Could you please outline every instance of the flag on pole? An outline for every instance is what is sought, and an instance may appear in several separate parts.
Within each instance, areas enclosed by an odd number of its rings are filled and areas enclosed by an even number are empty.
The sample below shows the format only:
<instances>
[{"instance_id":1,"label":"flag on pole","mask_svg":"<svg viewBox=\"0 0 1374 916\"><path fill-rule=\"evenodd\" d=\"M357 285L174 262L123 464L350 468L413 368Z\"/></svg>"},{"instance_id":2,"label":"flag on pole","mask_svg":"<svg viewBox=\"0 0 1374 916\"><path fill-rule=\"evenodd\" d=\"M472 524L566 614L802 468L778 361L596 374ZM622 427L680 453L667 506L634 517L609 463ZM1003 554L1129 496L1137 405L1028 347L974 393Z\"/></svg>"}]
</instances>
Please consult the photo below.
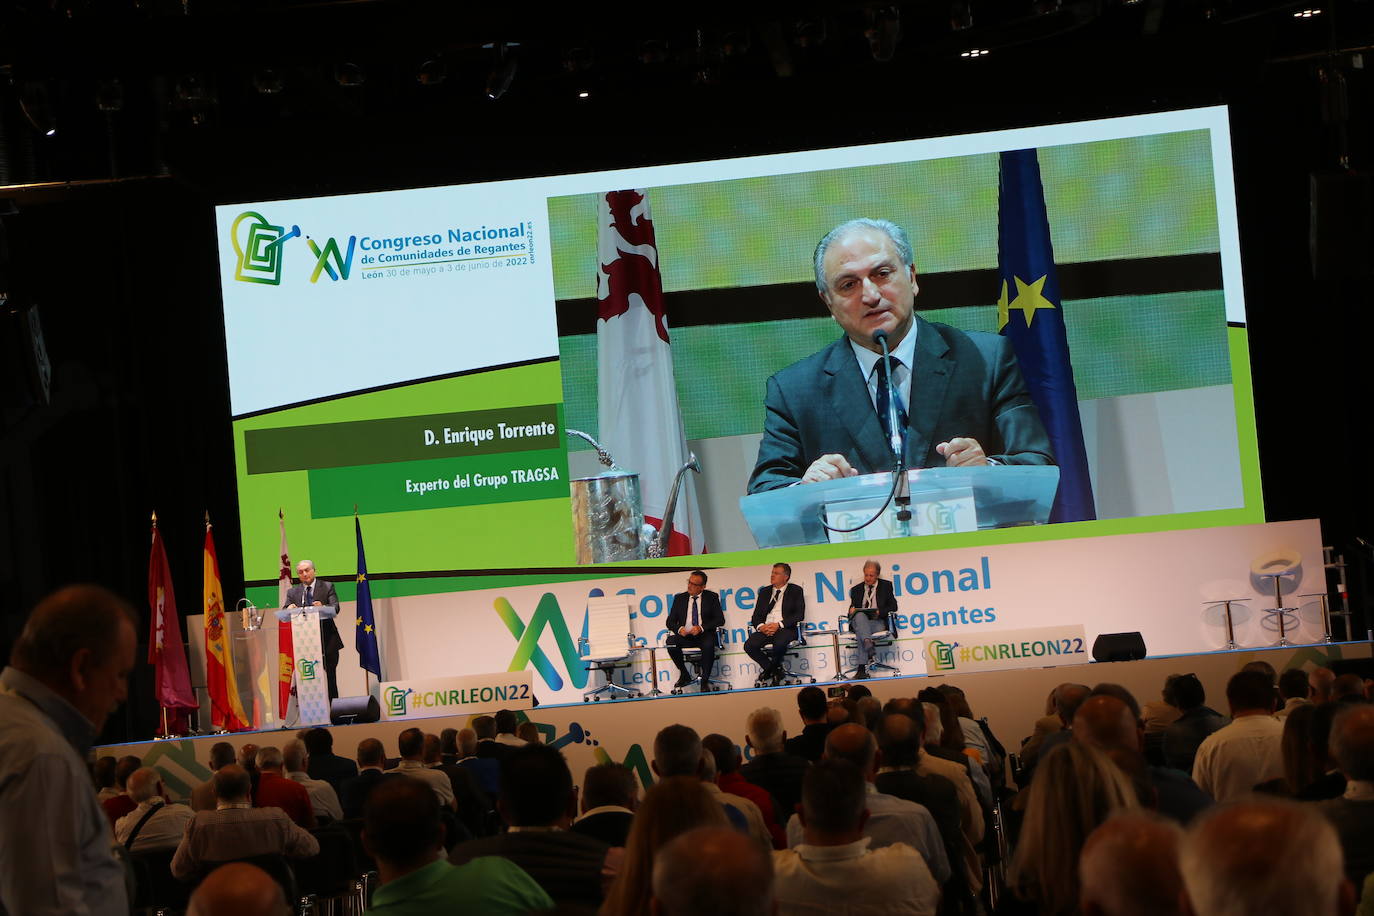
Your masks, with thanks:
<instances>
[{"instance_id":1,"label":"flag on pole","mask_svg":"<svg viewBox=\"0 0 1374 916\"><path fill-rule=\"evenodd\" d=\"M168 720L175 719L179 723L174 730L180 732L180 723L187 711L198 707L192 688L169 566L154 511L152 518L152 535L148 579L148 594L151 613L148 662L155 666L155 695L160 705L167 713Z\"/></svg>"},{"instance_id":2,"label":"flag on pole","mask_svg":"<svg viewBox=\"0 0 1374 916\"><path fill-rule=\"evenodd\" d=\"M207 513L203 560L207 686L211 702L211 721L214 728L230 731L244 730L249 726L239 696L230 640L223 603L220 577L211 528Z\"/></svg>"},{"instance_id":3,"label":"flag on pole","mask_svg":"<svg viewBox=\"0 0 1374 916\"><path fill-rule=\"evenodd\" d=\"M638 473L646 521L659 528L676 473L689 458L678 401L654 228L646 191L637 189L607 192L599 200L597 297L598 301L598 437L620 466ZM684 477L671 532L665 543L665 556L679 556L705 552L704 533L691 473Z\"/></svg>"},{"instance_id":4,"label":"flag on pole","mask_svg":"<svg viewBox=\"0 0 1374 916\"><path fill-rule=\"evenodd\" d=\"M998 300L1000 332L1011 340L1031 396L1045 425L1061 475L1050 522L1096 519L1093 494L1044 197L1036 149L1000 153L999 244L1000 295Z\"/></svg>"},{"instance_id":5,"label":"flag on pole","mask_svg":"<svg viewBox=\"0 0 1374 916\"><path fill-rule=\"evenodd\" d=\"M378 642L366 565L360 522L355 510L355 527L357 546L357 575L355 647L359 657L361 667L375 675L380 682L382 676Z\"/></svg>"},{"instance_id":6,"label":"flag on pole","mask_svg":"<svg viewBox=\"0 0 1374 916\"><path fill-rule=\"evenodd\" d=\"M287 718L291 697L294 668L294 649L291 621L278 621L279 669L279 718L284 722ZM279 587L277 608L284 608L287 603L286 594L291 585L291 568L283 512L279 507L280 546Z\"/></svg>"}]
</instances>

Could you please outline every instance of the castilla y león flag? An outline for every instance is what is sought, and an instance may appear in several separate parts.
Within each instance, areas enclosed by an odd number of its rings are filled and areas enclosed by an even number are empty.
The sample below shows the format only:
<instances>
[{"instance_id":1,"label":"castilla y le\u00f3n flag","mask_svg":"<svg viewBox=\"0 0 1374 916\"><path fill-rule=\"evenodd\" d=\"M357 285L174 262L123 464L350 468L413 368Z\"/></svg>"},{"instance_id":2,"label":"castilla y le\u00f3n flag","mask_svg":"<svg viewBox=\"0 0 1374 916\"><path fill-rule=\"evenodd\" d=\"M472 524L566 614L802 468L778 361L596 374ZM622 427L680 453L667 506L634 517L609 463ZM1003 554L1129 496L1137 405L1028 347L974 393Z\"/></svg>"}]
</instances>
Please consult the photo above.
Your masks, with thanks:
<instances>
[{"instance_id":1,"label":"castilla y le\u00f3n flag","mask_svg":"<svg viewBox=\"0 0 1374 916\"><path fill-rule=\"evenodd\" d=\"M152 524L152 538L148 578L148 594L150 609L150 627L148 663L155 665L155 695L160 706L168 710L170 715L177 711L195 709L197 705L192 688L173 587L167 558L154 514Z\"/></svg>"}]
</instances>

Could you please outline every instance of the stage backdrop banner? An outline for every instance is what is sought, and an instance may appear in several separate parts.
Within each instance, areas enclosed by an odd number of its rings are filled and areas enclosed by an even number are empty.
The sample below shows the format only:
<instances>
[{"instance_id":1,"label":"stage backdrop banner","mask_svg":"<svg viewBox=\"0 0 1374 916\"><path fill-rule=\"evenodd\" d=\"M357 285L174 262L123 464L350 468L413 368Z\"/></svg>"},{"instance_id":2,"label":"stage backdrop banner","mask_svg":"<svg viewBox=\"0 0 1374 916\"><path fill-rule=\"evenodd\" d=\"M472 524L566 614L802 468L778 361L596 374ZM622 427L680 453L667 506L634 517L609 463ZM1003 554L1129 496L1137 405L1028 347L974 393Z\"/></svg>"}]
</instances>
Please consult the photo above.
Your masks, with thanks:
<instances>
[{"instance_id":1,"label":"stage backdrop banner","mask_svg":"<svg viewBox=\"0 0 1374 916\"><path fill-rule=\"evenodd\" d=\"M499 709L533 709L532 671L519 671L407 681L388 682L381 685L382 715L385 720L406 720L433 717L489 713Z\"/></svg>"}]
</instances>

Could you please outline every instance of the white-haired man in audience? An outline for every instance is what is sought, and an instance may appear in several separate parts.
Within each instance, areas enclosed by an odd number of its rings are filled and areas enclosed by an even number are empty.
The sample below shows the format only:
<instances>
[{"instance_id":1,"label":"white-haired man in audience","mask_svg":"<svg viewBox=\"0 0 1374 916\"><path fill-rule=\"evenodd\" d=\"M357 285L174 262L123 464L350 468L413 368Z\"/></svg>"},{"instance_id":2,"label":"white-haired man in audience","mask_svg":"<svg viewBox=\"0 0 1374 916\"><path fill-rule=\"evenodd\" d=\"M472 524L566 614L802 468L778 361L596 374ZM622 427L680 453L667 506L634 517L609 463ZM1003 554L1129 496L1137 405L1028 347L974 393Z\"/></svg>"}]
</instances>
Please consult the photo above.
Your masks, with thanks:
<instances>
[{"instance_id":1,"label":"white-haired man in audience","mask_svg":"<svg viewBox=\"0 0 1374 916\"><path fill-rule=\"evenodd\" d=\"M276 806L256 808L251 805L251 780L247 771L237 764L223 766L214 776L217 799L217 810L197 812L187 828L171 861L172 875L184 879L191 879L208 863L216 863L266 854L277 854L300 858L318 855L319 845L315 837L292 821L285 812Z\"/></svg>"},{"instance_id":2,"label":"white-haired man in audience","mask_svg":"<svg viewBox=\"0 0 1374 916\"><path fill-rule=\"evenodd\" d=\"M1346 786L1343 797L1317 802L1316 806L1331 820L1339 836L1345 860L1346 873L1356 888L1362 888L1367 877L1374 869L1374 706L1363 703L1348 705L1338 713L1333 723L1329 743L1330 752L1346 779Z\"/></svg>"},{"instance_id":3,"label":"white-haired man in audience","mask_svg":"<svg viewBox=\"0 0 1374 916\"><path fill-rule=\"evenodd\" d=\"M1287 916L1347 916L1354 912L1354 889L1344 875L1341 848L1335 829L1314 807L1278 800L1256 800L1220 806L1198 818L1189 829L1180 848L1180 865L1187 898L1187 912L1195 916L1249 916L1272 913Z\"/></svg>"},{"instance_id":4,"label":"white-haired man in audience","mask_svg":"<svg viewBox=\"0 0 1374 916\"><path fill-rule=\"evenodd\" d=\"M661 729L655 738L652 769L661 779L676 776L696 776L723 807L732 824L745 830L760 844L761 850L772 851L773 840L762 812L754 802L740 796L722 791L715 783L716 771L714 756L705 750L700 736L688 726L676 724Z\"/></svg>"},{"instance_id":5,"label":"white-haired man in audience","mask_svg":"<svg viewBox=\"0 0 1374 916\"><path fill-rule=\"evenodd\" d=\"M210 751L209 767L211 771L211 777L193 788L190 799L190 806L193 811L212 810L216 807L212 775L222 767L236 762L236 750L232 744L222 741L214 744Z\"/></svg>"},{"instance_id":6,"label":"white-haired man in audience","mask_svg":"<svg viewBox=\"0 0 1374 916\"><path fill-rule=\"evenodd\" d=\"M1084 916L1181 916L1183 903L1178 851L1183 831L1175 822L1147 811L1132 811L1114 816L1097 828L1085 841L1079 857L1080 905Z\"/></svg>"},{"instance_id":7,"label":"white-haired man in audience","mask_svg":"<svg viewBox=\"0 0 1374 916\"><path fill-rule=\"evenodd\" d=\"M144 767L134 772L128 779L128 793L137 806L117 822L114 828L115 840L130 851L142 851L152 849L173 848L178 845L187 825L194 817L194 812L188 805L167 803L160 774L154 768Z\"/></svg>"},{"instance_id":8,"label":"white-haired man in audience","mask_svg":"<svg viewBox=\"0 0 1374 916\"><path fill-rule=\"evenodd\" d=\"M308 775L309 754L304 741L298 739L287 743L282 750L283 766L286 778L302 786L308 794L312 810L317 819L327 818L333 821L341 820L343 816L341 804L337 793L330 783L322 779L313 779Z\"/></svg>"},{"instance_id":9,"label":"white-haired man in audience","mask_svg":"<svg viewBox=\"0 0 1374 916\"><path fill-rule=\"evenodd\" d=\"M753 751L753 758L739 769L740 774L751 783L767 791L772 795L777 818L782 825L796 811L801 799L802 779L811 761L785 751L786 732L783 727L781 714L775 708L763 707L750 713L746 721L746 741Z\"/></svg>"}]
</instances>

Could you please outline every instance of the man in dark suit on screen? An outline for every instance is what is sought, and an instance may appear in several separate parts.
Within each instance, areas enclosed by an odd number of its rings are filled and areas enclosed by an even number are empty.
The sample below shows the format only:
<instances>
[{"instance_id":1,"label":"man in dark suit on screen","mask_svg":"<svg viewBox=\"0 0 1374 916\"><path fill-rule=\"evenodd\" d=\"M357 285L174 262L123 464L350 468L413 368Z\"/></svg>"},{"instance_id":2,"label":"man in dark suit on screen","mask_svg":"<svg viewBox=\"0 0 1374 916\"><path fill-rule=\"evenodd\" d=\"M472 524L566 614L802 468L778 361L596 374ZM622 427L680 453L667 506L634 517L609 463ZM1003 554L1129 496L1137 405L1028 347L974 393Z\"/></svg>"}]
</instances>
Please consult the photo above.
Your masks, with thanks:
<instances>
[{"instance_id":1,"label":"man in dark suit on screen","mask_svg":"<svg viewBox=\"0 0 1374 916\"><path fill-rule=\"evenodd\" d=\"M317 578L313 561L301 560L298 565L299 584L291 586L287 592L287 609L303 609L312 610L320 614L321 643L326 671L330 701L338 697L336 670L343 643L334 620L339 610L339 601L333 584Z\"/></svg>"},{"instance_id":2,"label":"man in dark suit on screen","mask_svg":"<svg viewBox=\"0 0 1374 916\"><path fill-rule=\"evenodd\" d=\"M771 569L770 584L759 589L751 625L756 629L744 643L744 651L761 667L759 682L781 683L782 675L782 660L790 643L795 640L805 614L805 598L801 587L790 583L791 567L786 563L777 563ZM771 652L765 652L764 647L771 644Z\"/></svg>"},{"instance_id":3,"label":"man in dark suit on screen","mask_svg":"<svg viewBox=\"0 0 1374 916\"><path fill-rule=\"evenodd\" d=\"M669 633L665 640L667 652L680 673L675 688L681 688L690 685L692 678L685 666L682 649L686 647L699 649L701 654L701 692L710 691L709 680L717 647L716 632L725 622L718 594L705 589L707 574L700 570L694 570L688 577L686 591L675 596L665 626Z\"/></svg>"},{"instance_id":4,"label":"man in dark suit on screen","mask_svg":"<svg viewBox=\"0 0 1374 916\"><path fill-rule=\"evenodd\" d=\"M872 559L865 562L863 580L851 588L848 614L850 627L860 642L865 661L859 665L855 677L859 679L867 678L867 665L873 661L874 646L871 634L882 629L882 620L897 609L892 581L880 578L881 565Z\"/></svg>"},{"instance_id":5,"label":"man in dark suit on screen","mask_svg":"<svg viewBox=\"0 0 1374 916\"><path fill-rule=\"evenodd\" d=\"M908 468L1002 464L1050 465L1055 463L1041 418L1029 396L1009 340L996 334L963 331L914 316L914 299L918 291L912 248L904 229L886 220L856 219L836 227L820 241L813 263L819 295L845 334L837 342L773 375L767 383L765 427L748 492L890 470L895 464L888 425L889 373L897 394L897 433ZM886 332L892 365L884 367L874 333Z\"/></svg>"}]
</instances>

